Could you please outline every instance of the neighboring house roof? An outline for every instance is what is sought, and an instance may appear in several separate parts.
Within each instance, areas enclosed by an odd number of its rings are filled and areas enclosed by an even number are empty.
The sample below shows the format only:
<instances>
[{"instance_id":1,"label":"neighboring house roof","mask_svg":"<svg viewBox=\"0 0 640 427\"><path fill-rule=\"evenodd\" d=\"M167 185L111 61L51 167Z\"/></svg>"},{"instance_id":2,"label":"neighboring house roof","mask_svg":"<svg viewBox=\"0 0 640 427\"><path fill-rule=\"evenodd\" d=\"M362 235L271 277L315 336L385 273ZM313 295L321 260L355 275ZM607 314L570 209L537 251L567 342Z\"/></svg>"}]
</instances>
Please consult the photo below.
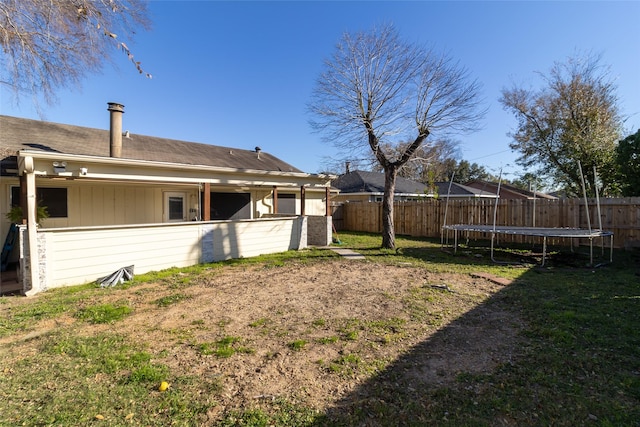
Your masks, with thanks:
<instances>
[{"instance_id":1,"label":"neighboring house roof","mask_svg":"<svg viewBox=\"0 0 640 427\"><path fill-rule=\"evenodd\" d=\"M436 184L438 191L438 196L442 198L443 197L460 198L458 197L489 198L495 198L495 194L487 193L485 190L484 192L475 188L471 187L455 182L451 183L451 187L449 189L450 183L448 182L437 182Z\"/></svg>"},{"instance_id":2,"label":"neighboring house roof","mask_svg":"<svg viewBox=\"0 0 640 427\"><path fill-rule=\"evenodd\" d=\"M365 193L379 195L384 194L384 185L385 178L383 173L363 171L358 170L341 175L332 182L332 186L338 189L341 194ZM496 197L493 195L455 182L451 184L451 189L449 190L449 182L438 182L436 184L438 197ZM407 195L414 196L433 197L433 189L422 183L406 179L401 177L396 177L395 195Z\"/></svg>"},{"instance_id":3,"label":"neighboring house roof","mask_svg":"<svg viewBox=\"0 0 640 427\"><path fill-rule=\"evenodd\" d=\"M506 183L500 183L500 198L511 199L531 199L535 198L552 199L556 199L558 198L544 193L525 190ZM498 189L498 183L496 183L480 180L474 180L464 184L470 187L476 188L488 193L496 194Z\"/></svg>"},{"instance_id":4,"label":"neighboring house roof","mask_svg":"<svg viewBox=\"0 0 640 427\"><path fill-rule=\"evenodd\" d=\"M20 150L33 150L45 152L102 157L110 157L110 130L105 130L6 116L0 115L0 158L2 162L2 175L8 169L16 167L16 153ZM123 137L122 158L125 159L227 168L301 173L302 171L283 161L267 153L256 150L247 150L129 133L129 137Z\"/></svg>"},{"instance_id":5,"label":"neighboring house roof","mask_svg":"<svg viewBox=\"0 0 640 427\"><path fill-rule=\"evenodd\" d=\"M371 193L380 194L384 193L385 177L383 173L363 171L358 170L341 175L336 179L332 181L333 187L339 189L341 194L346 193ZM400 194L427 195L425 191L426 187L424 184L402 178L397 176L395 188L395 194Z\"/></svg>"}]
</instances>

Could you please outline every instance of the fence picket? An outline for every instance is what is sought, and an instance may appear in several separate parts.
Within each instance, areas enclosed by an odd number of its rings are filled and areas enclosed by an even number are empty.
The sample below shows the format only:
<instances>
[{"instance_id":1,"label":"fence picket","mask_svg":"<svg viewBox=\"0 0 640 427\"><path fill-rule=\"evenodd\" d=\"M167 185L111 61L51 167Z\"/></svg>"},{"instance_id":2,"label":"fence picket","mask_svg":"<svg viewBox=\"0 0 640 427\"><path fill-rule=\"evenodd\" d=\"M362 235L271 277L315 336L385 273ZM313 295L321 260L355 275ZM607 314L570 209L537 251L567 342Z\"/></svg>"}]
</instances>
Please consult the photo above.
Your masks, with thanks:
<instances>
[{"instance_id":1,"label":"fence picket","mask_svg":"<svg viewBox=\"0 0 640 427\"><path fill-rule=\"evenodd\" d=\"M550 200L542 199L532 200L502 199L498 201L496 223L500 225L528 227L533 226L535 213L535 227L552 227L587 228L587 208L591 221L591 229L597 229L599 225L595 200L589 200L587 207L583 199L564 199ZM394 207L394 224L397 235L439 238L444 221L446 201L439 199L430 199L425 201L405 202L395 202ZM614 247L621 248L640 247L640 197L633 198L609 198L600 200L600 212L603 229L614 233ZM335 226L340 230L380 233L382 229L382 202L350 202L334 206L334 211L340 210L340 224ZM450 200L447 207L447 224L493 224L495 201L488 199ZM528 241L522 236L501 236L501 241L516 242ZM470 233L470 239L488 238L482 233Z\"/></svg>"}]
</instances>

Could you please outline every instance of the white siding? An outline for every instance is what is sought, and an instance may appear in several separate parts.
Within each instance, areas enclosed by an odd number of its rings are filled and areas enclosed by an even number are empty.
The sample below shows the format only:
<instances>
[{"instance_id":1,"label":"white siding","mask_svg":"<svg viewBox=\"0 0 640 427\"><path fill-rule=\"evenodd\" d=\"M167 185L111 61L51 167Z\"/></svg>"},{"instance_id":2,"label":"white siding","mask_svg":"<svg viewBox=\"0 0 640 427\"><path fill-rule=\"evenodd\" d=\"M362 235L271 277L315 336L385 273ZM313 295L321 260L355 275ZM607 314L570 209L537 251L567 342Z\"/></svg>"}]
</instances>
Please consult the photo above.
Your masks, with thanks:
<instances>
[{"instance_id":1,"label":"white siding","mask_svg":"<svg viewBox=\"0 0 640 427\"><path fill-rule=\"evenodd\" d=\"M213 250L213 260L216 261L234 258L250 257L265 254L281 252L299 248L300 233L299 220L295 219L273 219L257 221L245 221L216 223L211 231L213 235Z\"/></svg>"},{"instance_id":2,"label":"white siding","mask_svg":"<svg viewBox=\"0 0 640 427\"><path fill-rule=\"evenodd\" d=\"M139 274L174 267L184 267L200 263L274 253L306 247L306 225L304 218L287 218L215 222L200 222L99 228L94 227L67 229L42 229L38 231L41 248L41 264L46 275L35 291L51 288L92 282L123 267L134 265L134 273Z\"/></svg>"},{"instance_id":3,"label":"white siding","mask_svg":"<svg viewBox=\"0 0 640 427\"><path fill-rule=\"evenodd\" d=\"M141 273L173 267L182 267L197 264L200 259L199 229L197 225L188 224L180 226L117 228L96 230L58 231L45 233L47 245L46 263L47 267L47 287L56 287L93 281L128 265L135 265L135 273Z\"/></svg>"}]
</instances>

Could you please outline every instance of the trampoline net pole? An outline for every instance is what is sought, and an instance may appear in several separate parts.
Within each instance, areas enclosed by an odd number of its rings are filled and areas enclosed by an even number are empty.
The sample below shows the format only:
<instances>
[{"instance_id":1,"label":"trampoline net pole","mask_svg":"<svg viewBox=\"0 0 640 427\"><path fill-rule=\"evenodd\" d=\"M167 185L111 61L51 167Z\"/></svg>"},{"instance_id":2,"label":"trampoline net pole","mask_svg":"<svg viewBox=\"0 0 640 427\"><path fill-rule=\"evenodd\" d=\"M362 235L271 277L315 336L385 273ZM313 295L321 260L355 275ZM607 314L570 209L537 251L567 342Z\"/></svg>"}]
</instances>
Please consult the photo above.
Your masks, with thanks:
<instances>
[{"instance_id":1,"label":"trampoline net pole","mask_svg":"<svg viewBox=\"0 0 640 427\"><path fill-rule=\"evenodd\" d=\"M501 177L502 173L502 169L501 169L499 174L498 187L497 186L496 200L494 206L493 225L493 229L495 233L497 218L497 212L498 202L500 197Z\"/></svg>"},{"instance_id":2,"label":"trampoline net pole","mask_svg":"<svg viewBox=\"0 0 640 427\"><path fill-rule=\"evenodd\" d=\"M581 179L583 194L584 199L585 203L585 208L588 227L589 233L592 231L590 219L589 210L588 200L587 198L585 181L580 161L578 161L578 165Z\"/></svg>"},{"instance_id":3,"label":"trampoline net pole","mask_svg":"<svg viewBox=\"0 0 640 427\"><path fill-rule=\"evenodd\" d=\"M447 197L447 199L445 205L445 210L444 214L443 225L446 226L447 224L447 218L448 206L450 195L451 187L454 179L455 173L455 169L452 173L448 188ZM444 244L444 229L441 228L441 248Z\"/></svg>"}]
</instances>

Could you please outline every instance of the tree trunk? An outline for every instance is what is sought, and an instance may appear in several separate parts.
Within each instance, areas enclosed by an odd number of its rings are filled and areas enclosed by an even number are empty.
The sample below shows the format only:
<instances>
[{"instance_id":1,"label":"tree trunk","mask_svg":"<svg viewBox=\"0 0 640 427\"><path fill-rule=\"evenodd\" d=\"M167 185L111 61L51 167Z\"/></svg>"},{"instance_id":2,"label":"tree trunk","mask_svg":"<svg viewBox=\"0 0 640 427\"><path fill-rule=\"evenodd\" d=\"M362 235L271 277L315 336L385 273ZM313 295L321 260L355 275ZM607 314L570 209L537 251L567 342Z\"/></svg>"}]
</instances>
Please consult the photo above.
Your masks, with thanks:
<instances>
[{"instance_id":1,"label":"tree trunk","mask_svg":"<svg viewBox=\"0 0 640 427\"><path fill-rule=\"evenodd\" d=\"M382 238L382 248L391 249L395 249L395 234L393 218L393 210L395 186L397 173L397 168L390 165L385 168L385 185L382 208L382 221L383 225Z\"/></svg>"}]
</instances>

